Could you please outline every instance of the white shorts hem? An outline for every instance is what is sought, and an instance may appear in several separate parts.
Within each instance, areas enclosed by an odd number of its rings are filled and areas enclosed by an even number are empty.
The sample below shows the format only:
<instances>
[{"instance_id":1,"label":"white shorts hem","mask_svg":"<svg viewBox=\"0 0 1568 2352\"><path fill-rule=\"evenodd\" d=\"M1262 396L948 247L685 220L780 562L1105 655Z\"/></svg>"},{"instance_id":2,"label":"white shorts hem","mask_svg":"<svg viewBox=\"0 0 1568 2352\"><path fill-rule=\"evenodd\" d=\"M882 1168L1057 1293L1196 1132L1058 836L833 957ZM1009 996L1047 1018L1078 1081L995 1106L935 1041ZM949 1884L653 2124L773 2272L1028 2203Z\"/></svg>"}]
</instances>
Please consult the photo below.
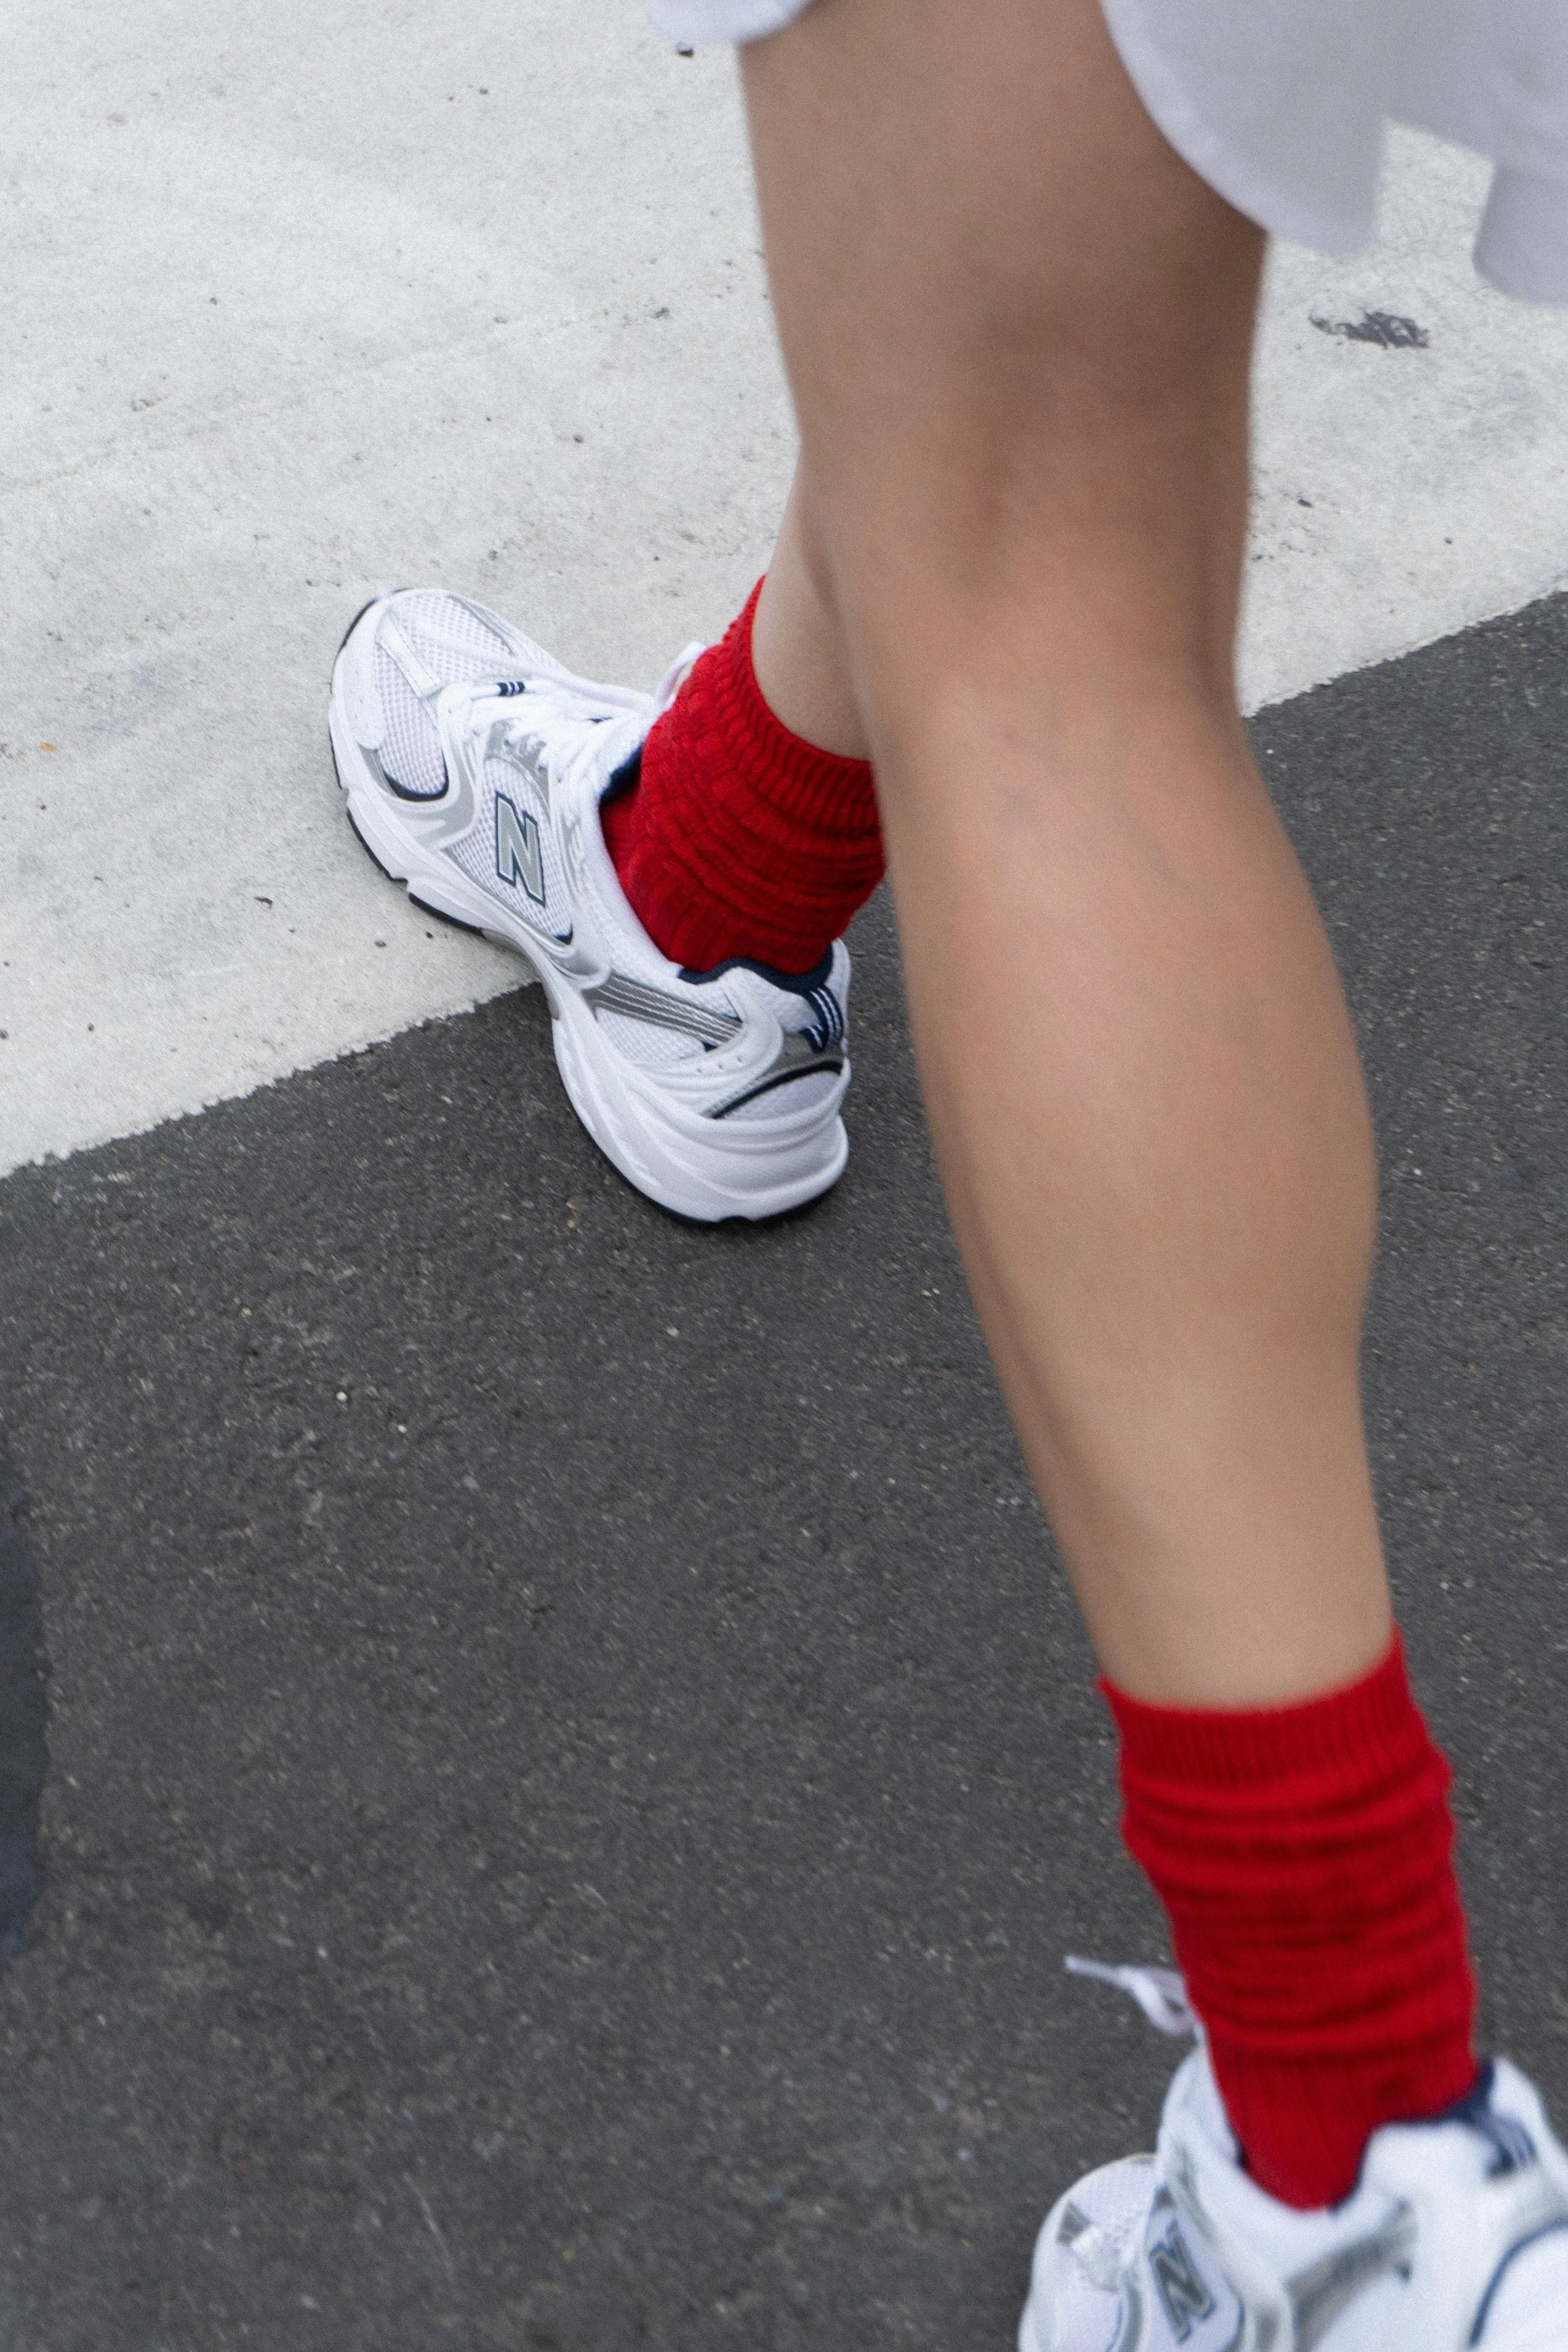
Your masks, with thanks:
<instances>
[{"instance_id":1,"label":"white shorts hem","mask_svg":"<svg viewBox=\"0 0 1568 2352\"><path fill-rule=\"evenodd\" d=\"M805 11L811 0L653 0L654 24L666 37L681 45L693 46L714 43L744 44L777 32Z\"/></svg>"}]
</instances>

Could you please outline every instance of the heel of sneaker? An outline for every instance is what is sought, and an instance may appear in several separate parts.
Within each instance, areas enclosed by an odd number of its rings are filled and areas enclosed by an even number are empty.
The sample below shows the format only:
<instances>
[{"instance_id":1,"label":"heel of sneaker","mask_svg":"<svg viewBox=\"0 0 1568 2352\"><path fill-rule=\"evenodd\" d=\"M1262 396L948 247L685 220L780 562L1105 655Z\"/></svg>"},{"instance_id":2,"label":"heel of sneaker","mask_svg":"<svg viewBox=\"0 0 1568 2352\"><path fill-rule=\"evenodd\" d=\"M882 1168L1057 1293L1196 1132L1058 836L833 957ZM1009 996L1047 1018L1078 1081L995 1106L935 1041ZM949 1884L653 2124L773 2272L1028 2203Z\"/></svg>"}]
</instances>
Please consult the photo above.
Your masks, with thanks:
<instances>
[{"instance_id":1,"label":"heel of sneaker","mask_svg":"<svg viewBox=\"0 0 1568 2352\"><path fill-rule=\"evenodd\" d=\"M850 1147L836 1099L781 1152L777 1139L759 1125L734 1125L679 1115L647 1096L601 1083L593 1050L578 1031L594 1015L577 1001L551 992L557 1066L573 1108L594 1140L626 1180L660 1206L698 1222L766 1221L802 1206L828 1191L844 1172Z\"/></svg>"}]
</instances>

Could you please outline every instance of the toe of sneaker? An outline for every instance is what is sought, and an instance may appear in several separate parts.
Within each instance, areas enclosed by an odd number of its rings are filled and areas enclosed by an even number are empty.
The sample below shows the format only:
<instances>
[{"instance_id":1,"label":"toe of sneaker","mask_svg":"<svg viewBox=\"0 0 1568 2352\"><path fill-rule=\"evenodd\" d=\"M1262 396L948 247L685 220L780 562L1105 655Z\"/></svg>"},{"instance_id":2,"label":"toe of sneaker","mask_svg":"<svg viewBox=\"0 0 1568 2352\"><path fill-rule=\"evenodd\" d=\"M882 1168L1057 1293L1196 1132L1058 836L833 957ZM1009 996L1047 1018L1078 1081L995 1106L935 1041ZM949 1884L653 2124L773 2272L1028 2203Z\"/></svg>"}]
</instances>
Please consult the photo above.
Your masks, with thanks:
<instances>
[{"instance_id":1,"label":"toe of sneaker","mask_svg":"<svg viewBox=\"0 0 1568 2352\"><path fill-rule=\"evenodd\" d=\"M357 741L369 750L379 750L386 735L386 716L378 687L376 652L378 635L390 600L380 597L363 608L342 642L333 668L332 698Z\"/></svg>"}]
</instances>

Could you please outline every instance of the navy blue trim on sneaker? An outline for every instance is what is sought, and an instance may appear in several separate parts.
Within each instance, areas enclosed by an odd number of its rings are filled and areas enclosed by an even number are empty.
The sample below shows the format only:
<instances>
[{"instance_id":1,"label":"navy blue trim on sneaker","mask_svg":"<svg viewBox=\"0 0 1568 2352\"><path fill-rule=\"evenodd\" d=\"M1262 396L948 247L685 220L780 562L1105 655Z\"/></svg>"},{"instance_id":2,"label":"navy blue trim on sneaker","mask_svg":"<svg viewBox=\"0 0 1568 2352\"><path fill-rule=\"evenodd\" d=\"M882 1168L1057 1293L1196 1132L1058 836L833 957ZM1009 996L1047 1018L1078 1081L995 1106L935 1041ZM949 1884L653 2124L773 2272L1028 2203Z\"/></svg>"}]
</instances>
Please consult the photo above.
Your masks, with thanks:
<instances>
[{"instance_id":1,"label":"navy blue trim on sneaker","mask_svg":"<svg viewBox=\"0 0 1568 2352\"><path fill-rule=\"evenodd\" d=\"M1539 2160L1535 2143L1523 2125L1496 2110L1490 2103L1495 2081L1495 2062L1489 2060L1483 2065L1476 2087L1464 2098L1429 2120L1436 2123L1460 2123L1488 2140L1494 2152L1488 2177L1496 2179L1530 2167Z\"/></svg>"},{"instance_id":2,"label":"navy blue trim on sneaker","mask_svg":"<svg viewBox=\"0 0 1568 2352\"><path fill-rule=\"evenodd\" d=\"M679 977L689 982L700 983L717 980L737 968L751 971L774 987L800 996L808 1003L816 1017L814 1027L807 1032L816 1051L824 1051L845 1041L845 1024L839 1001L828 984L833 970L834 948L831 942L817 963L803 973L792 974L752 958L740 957L728 959L708 971L699 971L683 966Z\"/></svg>"},{"instance_id":3,"label":"navy blue trim on sneaker","mask_svg":"<svg viewBox=\"0 0 1568 2352\"><path fill-rule=\"evenodd\" d=\"M1544 2239L1568 2230L1568 2220L1559 2218L1543 2224L1517 2242L1503 2257L1494 2273L1479 2305L1468 2340L1469 2347L1479 2347L1483 2342L1486 2326L1495 2298L1512 2263L1523 2253Z\"/></svg>"},{"instance_id":4,"label":"navy blue trim on sneaker","mask_svg":"<svg viewBox=\"0 0 1568 2352\"><path fill-rule=\"evenodd\" d=\"M758 960L746 957L732 957L703 971L683 966L680 977L694 984L717 980L733 969L748 970L776 986L807 997L825 986L831 978L834 950L831 942L818 961L803 973L789 973Z\"/></svg>"}]
</instances>

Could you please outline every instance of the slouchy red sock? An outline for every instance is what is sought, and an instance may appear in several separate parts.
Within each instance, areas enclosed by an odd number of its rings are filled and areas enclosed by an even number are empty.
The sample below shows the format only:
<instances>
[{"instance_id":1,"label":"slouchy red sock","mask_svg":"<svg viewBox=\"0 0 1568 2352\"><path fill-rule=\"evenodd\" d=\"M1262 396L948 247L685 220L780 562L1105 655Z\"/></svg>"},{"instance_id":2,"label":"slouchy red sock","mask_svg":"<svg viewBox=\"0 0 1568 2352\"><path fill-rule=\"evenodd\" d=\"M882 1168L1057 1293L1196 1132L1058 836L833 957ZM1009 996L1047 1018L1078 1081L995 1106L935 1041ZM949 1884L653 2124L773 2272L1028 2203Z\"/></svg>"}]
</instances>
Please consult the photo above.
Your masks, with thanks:
<instances>
[{"instance_id":1,"label":"slouchy red sock","mask_svg":"<svg viewBox=\"0 0 1568 2352\"><path fill-rule=\"evenodd\" d=\"M812 970L874 889L885 867L870 766L819 750L789 731L768 707L757 684L750 646L760 583L721 644L702 654L669 709L656 722L645 743L637 782L603 805L605 843L629 902L659 950L692 971L703 971L733 958L748 958L793 973Z\"/></svg>"},{"instance_id":2,"label":"slouchy red sock","mask_svg":"<svg viewBox=\"0 0 1568 2352\"><path fill-rule=\"evenodd\" d=\"M1426 2119L1469 2094L1479 2075L1472 2045L1474 1996L1447 1797L1452 1776L1411 1695L1398 1637L1384 1663L1362 1683L1300 1706L1256 1713L1194 1712L1148 1706L1103 1684L1121 1734L1125 1840L1167 1909L1176 1958L1206 2032L1215 2076L1249 2170L1268 2194L1302 2210L1338 2201L1353 2187L1368 2138L1385 2123Z\"/></svg>"}]
</instances>

